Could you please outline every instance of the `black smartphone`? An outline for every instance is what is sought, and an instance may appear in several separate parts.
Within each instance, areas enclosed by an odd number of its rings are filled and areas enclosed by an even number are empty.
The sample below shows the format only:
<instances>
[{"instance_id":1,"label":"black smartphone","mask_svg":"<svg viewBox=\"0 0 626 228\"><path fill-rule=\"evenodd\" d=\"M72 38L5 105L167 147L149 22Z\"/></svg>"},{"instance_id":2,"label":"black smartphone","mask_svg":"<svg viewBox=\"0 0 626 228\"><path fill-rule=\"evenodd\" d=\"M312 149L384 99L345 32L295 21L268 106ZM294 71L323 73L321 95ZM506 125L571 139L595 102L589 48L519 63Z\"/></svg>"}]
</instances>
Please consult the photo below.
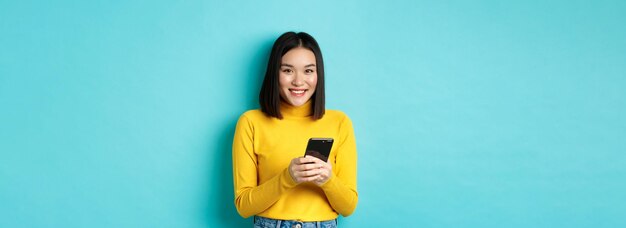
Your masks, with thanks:
<instances>
[{"instance_id":1,"label":"black smartphone","mask_svg":"<svg viewBox=\"0 0 626 228\"><path fill-rule=\"evenodd\" d=\"M334 140L331 138L310 138L308 142L307 147L305 152L305 156L308 156L306 155L317 157L327 163L328 159L333 143Z\"/></svg>"}]
</instances>

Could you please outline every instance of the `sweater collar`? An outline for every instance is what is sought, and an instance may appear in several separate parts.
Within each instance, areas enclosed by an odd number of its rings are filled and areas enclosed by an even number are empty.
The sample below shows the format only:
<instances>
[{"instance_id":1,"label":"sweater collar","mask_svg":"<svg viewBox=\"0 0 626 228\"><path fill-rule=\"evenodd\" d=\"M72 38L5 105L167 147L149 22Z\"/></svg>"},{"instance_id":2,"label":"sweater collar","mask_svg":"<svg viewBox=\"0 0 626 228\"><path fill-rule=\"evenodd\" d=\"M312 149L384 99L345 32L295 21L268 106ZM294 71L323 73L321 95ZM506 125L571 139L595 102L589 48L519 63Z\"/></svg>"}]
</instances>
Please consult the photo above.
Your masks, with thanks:
<instances>
[{"instance_id":1,"label":"sweater collar","mask_svg":"<svg viewBox=\"0 0 626 228\"><path fill-rule=\"evenodd\" d=\"M306 117L311 116L312 104L312 102L310 98L306 103L302 105L297 107L290 104L286 102L281 100L280 105L280 110L283 117Z\"/></svg>"}]
</instances>

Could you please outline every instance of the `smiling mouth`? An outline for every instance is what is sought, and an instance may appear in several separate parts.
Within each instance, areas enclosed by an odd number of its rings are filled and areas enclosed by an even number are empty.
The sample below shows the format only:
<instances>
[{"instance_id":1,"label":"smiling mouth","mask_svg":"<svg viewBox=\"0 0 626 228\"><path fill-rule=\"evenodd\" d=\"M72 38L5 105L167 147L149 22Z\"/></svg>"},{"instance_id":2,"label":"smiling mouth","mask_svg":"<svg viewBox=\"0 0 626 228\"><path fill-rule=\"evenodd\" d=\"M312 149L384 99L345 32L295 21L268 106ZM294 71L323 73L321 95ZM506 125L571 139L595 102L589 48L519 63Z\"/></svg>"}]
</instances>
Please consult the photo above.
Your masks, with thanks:
<instances>
[{"instance_id":1,"label":"smiling mouth","mask_svg":"<svg viewBox=\"0 0 626 228\"><path fill-rule=\"evenodd\" d=\"M295 97L303 96L307 90L308 89L289 89L290 92L292 96L297 96Z\"/></svg>"}]
</instances>

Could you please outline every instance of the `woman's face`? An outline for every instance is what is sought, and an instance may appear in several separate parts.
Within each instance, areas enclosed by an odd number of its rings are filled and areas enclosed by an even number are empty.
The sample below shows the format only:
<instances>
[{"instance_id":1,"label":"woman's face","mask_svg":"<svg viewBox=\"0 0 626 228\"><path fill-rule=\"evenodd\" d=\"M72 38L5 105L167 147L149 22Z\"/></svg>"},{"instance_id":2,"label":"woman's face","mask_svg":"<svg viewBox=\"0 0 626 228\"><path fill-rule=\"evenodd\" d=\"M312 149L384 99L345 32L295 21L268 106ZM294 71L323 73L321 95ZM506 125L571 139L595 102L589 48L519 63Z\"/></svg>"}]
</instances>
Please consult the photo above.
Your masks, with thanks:
<instances>
[{"instance_id":1,"label":"woman's face","mask_svg":"<svg viewBox=\"0 0 626 228\"><path fill-rule=\"evenodd\" d=\"M317 83L317 74L316 59L314 53L308 49L300 47L296 47L288 51L282 58L279 74L280 94L282 99L293 106L301 106L309 100L315 91Z\"/></svg>"}]
</instances>

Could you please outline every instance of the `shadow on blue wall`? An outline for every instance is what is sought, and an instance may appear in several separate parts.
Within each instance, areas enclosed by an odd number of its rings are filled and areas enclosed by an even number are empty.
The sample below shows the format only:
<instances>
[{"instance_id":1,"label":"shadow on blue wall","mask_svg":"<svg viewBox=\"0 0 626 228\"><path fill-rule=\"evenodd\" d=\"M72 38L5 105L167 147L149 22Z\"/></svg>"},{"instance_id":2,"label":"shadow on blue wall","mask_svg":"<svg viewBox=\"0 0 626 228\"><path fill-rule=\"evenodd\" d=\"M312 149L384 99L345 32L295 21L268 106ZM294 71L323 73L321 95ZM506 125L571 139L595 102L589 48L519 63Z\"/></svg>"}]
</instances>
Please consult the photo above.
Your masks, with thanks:
<instances>
[{"instance_id":1,"label":"shadow on blue wall","mask_svg":"<svg viewBox=\"0 0 626 228\"><path fill-rule=\"evenodd\" d=\"M221 125L212 127L212 129L219 130L220 136L216 144L209 148L208 153L216 153L214 163L210 168L209 178L217 181L212 183L220 183L215 186L208 186L211 188L218 188L213 190L215 195L208 198L207 207L209 208L217 206L223 210L217 210L215 214L209 214L207 224L215 224L216 221L223 227L251 227L253 223L252 217L244 219L237 213L234 203L234 191L232 179L232 159L231 155L232 143L235 128L238 118L243 113L233 113L232 115L218 122ZM240 86L243 88L256 88L245 90L245 99L239 103L245 105L245 110L255 109L258 108L258 95L265 72L267 62L271 48L275 38L271 37L264 41L259 43L258 48L256 52L251 53L250 64L246 76L249 80L240 80L247 84ZM253 85L248 83L254 83Z\"/></svg>"}]
</instances>

